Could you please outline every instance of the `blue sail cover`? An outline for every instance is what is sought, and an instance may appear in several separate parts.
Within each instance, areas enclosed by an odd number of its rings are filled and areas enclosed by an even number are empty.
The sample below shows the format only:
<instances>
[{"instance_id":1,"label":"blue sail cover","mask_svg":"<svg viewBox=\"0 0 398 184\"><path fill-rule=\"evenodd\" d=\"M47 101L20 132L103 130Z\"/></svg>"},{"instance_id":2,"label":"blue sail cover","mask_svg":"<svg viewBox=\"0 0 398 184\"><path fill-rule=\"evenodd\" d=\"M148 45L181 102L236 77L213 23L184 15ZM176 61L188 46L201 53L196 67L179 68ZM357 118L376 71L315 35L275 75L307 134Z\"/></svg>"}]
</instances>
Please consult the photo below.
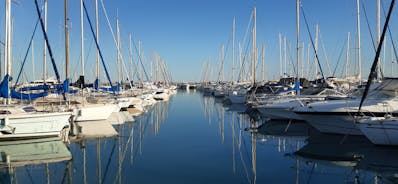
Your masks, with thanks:
<instances>
[{"instance_id":1,"label":"blue sail cover","mask_svg":"<svg viewBox=\"0 0 398 184\"><path fill-rule=\"evenodd\" d=\"M27 100L35 100L35 99L43 97L48 95L48 92L46 91L39 93L24 93L18 92L14 89L11 89L10 92L11 98Z\"/></svg>"},{"instance_id":2,"label":"blue sail cover","mask_svg":"<svg viewBox=\"0 0 398 184\"><path fill-rule=\"evenodd\" d=\"M115 85L117 86L105 87L101 87L100 90L104 91L108 91L117 92L115 91L119 92L120 90L120 86L121 88L120 84Z\"/></svg>"},{"instance_id":3,"label":"blue sail cover","mask_svg":"<svg viewBox=\"0 0 398 184\"><path fill-rule=\"evenodd\" d=\"M3 81L0 84L0 97L7 98L9 97L8 91L9 87L9 76L7 73L4 77Z\"/></svg>"},{"instance_id":4,"label":"blue sail cover","mask_svg":"<svg viewBox=\"0 0 398 184\"><path fill-rule=\"evenodd\" d=\"M295 82L294 90L299 91L300 89L300 82L301 81L297 80Z\"/></svg>"},{"instance_id":5,"label":"blue sail cover","mask_svg":"<svg viewBox=\"0 0 398 184\"><path fill-rule=\"evenodd\" d=\"M45 84L41 85L33 86L22 87L18 89L21 91L25 91L38 90L49 90L50 88L50 86Z\"/></svg>"},{"instance_id":6,"label":"blue sail cover","mask_svg":"<svg viewBox=\"0 0 398 184\"><path fill-rule=\"evenodd\" d=\"M60 94L62 94L62 92L67 93L74 94L78 92L78 90L73 90L69 88L69 79L66 79L62 84L62 85L59 84L55 85L56 90L57 89L55 93Z\"/></svg>"},{"instance_id":7,"label":"blue sail cover","mask_svg":"<svg viewBox=\"0 0 398 184\"><path fill-rule=\"evenodd\" d=\"M94 89L98 90L99 88L99 79L97 79L99 78L95 79L94 84Z\"/></svg>"}]
</instances>

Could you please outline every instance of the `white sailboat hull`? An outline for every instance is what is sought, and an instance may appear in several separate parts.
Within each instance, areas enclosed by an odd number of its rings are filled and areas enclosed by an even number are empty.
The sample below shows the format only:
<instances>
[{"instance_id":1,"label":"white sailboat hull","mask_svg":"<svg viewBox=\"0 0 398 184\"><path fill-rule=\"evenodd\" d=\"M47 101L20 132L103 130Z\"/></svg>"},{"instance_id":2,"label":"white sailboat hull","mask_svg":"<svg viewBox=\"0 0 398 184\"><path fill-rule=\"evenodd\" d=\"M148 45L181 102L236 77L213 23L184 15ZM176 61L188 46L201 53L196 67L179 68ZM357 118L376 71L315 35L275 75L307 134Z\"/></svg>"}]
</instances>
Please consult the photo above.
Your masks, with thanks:
<instances>
[{"instance_id":1,"label":"white sailboat hull","mask_svg":"<svg viewBox=\"0 0 398 184\"><path fill-rule=\"evenodd\" d=\"M73 113L75 117L74 121L89 121L104 120L108 119L112 112L114 112L116 108L119 108L120 111L120 109L117 105L113 104L89 104L74 110L74 113Z\"/></svg>"},{"instance_id":2,"label":"white sailboat hull","mask_svg":"<svg viewBox=\"0 0 398 184\"><path fill-rule=\"evenodd\" d=\"M60 136L61 132L64 128L69 128L70 122L69 120L72 113L68 112L57 112L55 113L32 113L14 114L4 115L0 116L1 121L0 136L0 140L17 139L27 139L43 137L53 137Z\"/></svg>"}]
</instances>

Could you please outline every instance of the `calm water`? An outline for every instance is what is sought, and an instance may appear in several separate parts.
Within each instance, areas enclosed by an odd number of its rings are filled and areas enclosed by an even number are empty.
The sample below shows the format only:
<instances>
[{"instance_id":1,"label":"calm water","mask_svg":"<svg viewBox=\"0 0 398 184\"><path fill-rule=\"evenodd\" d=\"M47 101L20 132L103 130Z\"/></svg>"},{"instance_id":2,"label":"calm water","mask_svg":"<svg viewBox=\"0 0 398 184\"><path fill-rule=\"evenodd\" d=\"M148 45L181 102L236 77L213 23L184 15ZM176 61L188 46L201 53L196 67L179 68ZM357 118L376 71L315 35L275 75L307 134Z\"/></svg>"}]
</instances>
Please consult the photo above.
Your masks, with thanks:
<instances>
[{"instance_id":1,"label":"calm water","mask_svg":"<svg viewBox=\"0 0 398 184\"><path fill-rule=\"evenodd\" d=\"M4 161L21 156L20 160L34 160L31 165L17 166L27 162L11 162L11 166L3 163L0 178L1 183L165 183L273 183L392 183L397 182L395 173L398 173L398 149L392 148L375 147L363 137L322 135L305 123L301 122L271 122L262 120L255 112L244 113L245 106L225 106L220 100L204 96L200 92L192 92L180 92L167 102L157 104L145 114L136 118L135 123L127 123L115 127L119 133L118 137L90 139L72 143L66 147L58 141L47 141L17 145L0 146L1 155ZM256 127L262 125L258 132L250 131L250 127ZM72 159L66 157L70 151Z\"/></svg>"}]
</instances>

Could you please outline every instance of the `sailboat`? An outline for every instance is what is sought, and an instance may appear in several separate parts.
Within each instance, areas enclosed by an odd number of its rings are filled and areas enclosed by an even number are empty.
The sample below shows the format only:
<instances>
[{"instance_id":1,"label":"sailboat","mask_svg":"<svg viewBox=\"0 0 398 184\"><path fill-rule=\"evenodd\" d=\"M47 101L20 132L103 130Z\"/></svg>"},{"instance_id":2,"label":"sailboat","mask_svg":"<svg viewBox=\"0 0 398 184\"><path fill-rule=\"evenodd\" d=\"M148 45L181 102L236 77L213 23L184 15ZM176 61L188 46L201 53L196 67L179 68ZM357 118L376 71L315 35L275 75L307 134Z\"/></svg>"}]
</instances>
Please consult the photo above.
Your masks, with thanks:
<instances>
[{"instance_id":1,"label":"sailboat","mask_svg":"<svg viewBox=\"0 0 398 184\"><path fill-rule=\"evenodd\" d=\"M11 72L11 19L11 0L6 0L6 23L5 56L6 74L1 84L1 91L0 96L4 98L5 104L0 107L0 140L17 139L26 139L42 137L53 137L60 136L62 131L69 129L69 120L71 116L71 112L43 112L37 111L33 106L17 105L11 105L10 91L9 86L9 80Z\"/></svg>"},{"instance_id":2,"label":"sailboat","mask_svg":"<svg viewBox=\"0 0 398 184\"><path fill-rule=\"evenodd\" d=\"M296 109L295 112L301 116L313 126L322 132L327 133L332 133L354 135L364 135L362 134L368 131L361 131L358 125L364 128L369 127L365 125L371 124L372 118L362 124L363 123L355 123L364 116L373 117L371 116L384 117L388 111L394 114L398 113L398 96L396 92L398 89L398 78L384 78L382 82L378 83L374 81L378 62L382 44L384 39L390 17L393 7L395 1L393 0L390 7L388 16L387 16L382 35L379 42L374 60L368 79L366 86L361 98L356 97L352 99L342 100L328 101L309 104L307 106ZM375 124L377 124L379 118L373 119ZM392 119L386 118L386 122ZM366 101L364 99L368 97Z\"/></svg>"}]
</instances>

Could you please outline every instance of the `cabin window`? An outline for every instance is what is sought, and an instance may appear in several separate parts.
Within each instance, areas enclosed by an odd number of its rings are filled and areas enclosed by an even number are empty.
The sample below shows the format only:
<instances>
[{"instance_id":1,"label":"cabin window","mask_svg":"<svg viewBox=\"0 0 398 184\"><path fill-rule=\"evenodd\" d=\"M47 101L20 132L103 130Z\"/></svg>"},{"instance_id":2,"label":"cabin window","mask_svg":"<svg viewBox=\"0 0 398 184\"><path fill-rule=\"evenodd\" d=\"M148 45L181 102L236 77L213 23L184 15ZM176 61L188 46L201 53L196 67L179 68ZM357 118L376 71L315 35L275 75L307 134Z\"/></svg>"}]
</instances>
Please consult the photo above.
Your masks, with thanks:
<instances>
[{"instance_id":1,"label":"cabin window","mask_svg":"<svg viewBox=\"0 0 398 184\"><path fill-rule=\"evenodd\" d=\"M33 112L37 110L33 107L31 106L30 106L29 107L25 107L22 109L26 112Z\"/></svg>"},{"instance_id":2,"label":"cabin window","mask_svg":"<svg viewBox=\"0 0 398 184\"><path fill-rule=\"evenodd\" d=\"M11 112L7 110L0 110L0 114L4 115L5 114L11 114Z\"/></svg>"}]
</instances>

